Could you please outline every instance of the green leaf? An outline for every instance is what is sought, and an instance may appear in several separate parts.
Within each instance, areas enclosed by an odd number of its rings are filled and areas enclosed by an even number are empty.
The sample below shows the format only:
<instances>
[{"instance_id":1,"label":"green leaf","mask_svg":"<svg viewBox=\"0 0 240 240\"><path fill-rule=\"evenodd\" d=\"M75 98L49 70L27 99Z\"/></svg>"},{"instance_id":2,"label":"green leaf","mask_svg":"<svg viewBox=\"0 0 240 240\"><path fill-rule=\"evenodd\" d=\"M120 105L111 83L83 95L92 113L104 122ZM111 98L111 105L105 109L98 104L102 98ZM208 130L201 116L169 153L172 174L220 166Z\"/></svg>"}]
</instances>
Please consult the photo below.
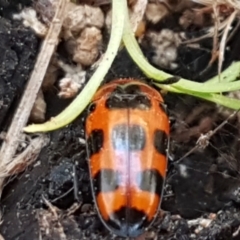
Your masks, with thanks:
<instances>
[{"instance_id":1,"label":"green leaf","mask_svg":"<svg viewBox=\"0 0 240 240\"><path fill-rule=\"evenodd\" d=\"M219 76L216 76L210 79L206 82L205 81L204 85L210 84L214 84L230 82L234 81L239 77L240 73L240 62L234 62L224 71L220 74L220 79Z\"/></svg>"},{"instance_id":2,"label":"green leaf","mask_svg":"<svg viewBox=\"0 0 240 240\"><path fill-rule=\"evenodd\" d=\"M205 93L189 92L186 94L196 97L209 101L213 102L232 109L239 110L240 108L240 100L221 95L222 94ZM174 86L155 83L156 86L162 89L172 92L180 94L185 94L187 93L183 92L177 88L172 87Z\"/></svg>"},{"instance_id":3,"label":"green leaf","mask_svg":"<svg viewBox=\"0 0 240 240\"><path fill-rule=\"evenodd\" d=\"M240 89L240 81L230 82L209 83L208 84L198 83L186 80L184 81L180 81L176 84L172 84L173 87L180 89L185 92L187 93L189 92L208 93L217 93L226 92L235 91Z\"/></svg>"},{"instance_id":4,"label":"green leaf","mask_svg":"<svg viewBox=\"0 0 240 240\"><path fill-rule=\"evenodd\" d=\"M129 21L128 10L126 6L123 13L126 17L125 18L125 22L123 36L123 41L126 48L129 54L133 60L144 73L149 77L163 82L167 79L173 76L171 75L159 70L151 65L146 59L141 50L136 40L133 32L132 31L131 26Z\"/></svg>"}]
</instances>

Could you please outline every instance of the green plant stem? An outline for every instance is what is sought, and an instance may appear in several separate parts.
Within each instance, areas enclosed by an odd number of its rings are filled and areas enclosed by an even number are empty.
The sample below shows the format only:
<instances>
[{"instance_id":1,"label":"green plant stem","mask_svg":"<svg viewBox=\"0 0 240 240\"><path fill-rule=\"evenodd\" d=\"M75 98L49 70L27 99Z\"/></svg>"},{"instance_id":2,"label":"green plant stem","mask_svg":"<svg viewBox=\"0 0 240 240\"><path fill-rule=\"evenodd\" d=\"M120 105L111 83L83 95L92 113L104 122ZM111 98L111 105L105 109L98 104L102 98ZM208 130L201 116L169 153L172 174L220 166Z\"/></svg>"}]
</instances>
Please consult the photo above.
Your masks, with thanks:
<instances>
[{"instance_id":1,"label":"green plant stem","mask_svg":"<svg viewBox=\"0 0 240 240\"><path fill-rule=\"evenodd\" d=\"M218 84L220 82L225 82L225 83L234 81L239 77L240 71L240 62L233 62L226 70L221 73L220 77L218 76L216 76L210 79L204 83L202 84Z\"/></svg>"},{"instance_id":2,"label":"green plant stem","mask_svg":"<svg viewBox=\"0 0 240 240\"><path fill-rule=\"evenodd\" d=\"M217 93L226 92L235 91L240 89L240 81L230 82L209 83L203 84L205 83L198 83L190 81L182 81L181 84L172 84L172 86L181 90L187 94L190 92L205 93Z\"/></svg>"},{"instance_id":3,"label":"green plant stem","mask_svg":"<svg viewBox=\"0 0 240 240\"><path fill-rule=\"evenodd\" d=\"M173 76L157 69L150 64L148 62L142 52L136 40L133 32L132 31L131 26L129 21L128 10L126 7L123 12L121 13L125 15L125 20L123 36L123 41L128 52L131 57L141 70L150 78L152 78L156 80L163 81L167 79L172 77Z\"/></svg>"},{"instance_id":4,"label":"green plant stem","mask_svg":"<svg viewBox=\"0 0 240 240\"><path fill-rule=\"evenodd\" d=\"M204 83L198 83L194 82L184 79L180 79L177 83L170 85L164 85L164 80L173 77L173 76L157 69L150 65L143 55L143 54L132 32L131 27L129 21L127 7L124 13L126 15L123 36L123 40L126 48L128 52L131 57L143 72L149 77L163 83L161 84L154 84L163 89L173 92L183 94L187 94L210 101L214 102L233 109L240 109L240 101L236 99L229 98L216 93L222 92L226 92L240 89L240 80L232 83L231 82L235 80L239 73L239 69L240 63L235 63L227 70L221 75L224 82L219 83L218 77L212 78L208 82Z\"/></svg>"},{"instance_id":5,"label":"green plant stem","mask_svg":"<svg viewBox=\"0 0 240 240\"><path fill-rule=\"evenodd\" d=\"M203 99L209 101L216 103L221 105L232 109L239 110L240 108L240 100L232 98L227 97L219 94L207 93L188 92L188 96L189 95ZM155 85L160 88L170 92L181 94L186 94L180 90L169 85L160 84L156 83Z\"/></svg>"},{"instance_id":6,"label":"green plant stem","mask_svg":"<svg viewBox=\"0 0 240 240\"><path fill-rule=\"evenodd\" d=\"M58 129L68 124L78 117L81 113L86 107L89 103L98 88L102 82L106 74L111 66L114 59L117 54L121 41L123 32L125 15L117 13L118 11L123 12L122 9L126 7L126 1L118 0L112 0L112 26L110 40L108 45L107 50L103 57L102 61L100 62L99 66L87 84L79 95L73 101L67 108L58 115L49 121L42 124L33 124L26 127L24 129L25 132L46 132Z\"/></svg>"}]
</instances>

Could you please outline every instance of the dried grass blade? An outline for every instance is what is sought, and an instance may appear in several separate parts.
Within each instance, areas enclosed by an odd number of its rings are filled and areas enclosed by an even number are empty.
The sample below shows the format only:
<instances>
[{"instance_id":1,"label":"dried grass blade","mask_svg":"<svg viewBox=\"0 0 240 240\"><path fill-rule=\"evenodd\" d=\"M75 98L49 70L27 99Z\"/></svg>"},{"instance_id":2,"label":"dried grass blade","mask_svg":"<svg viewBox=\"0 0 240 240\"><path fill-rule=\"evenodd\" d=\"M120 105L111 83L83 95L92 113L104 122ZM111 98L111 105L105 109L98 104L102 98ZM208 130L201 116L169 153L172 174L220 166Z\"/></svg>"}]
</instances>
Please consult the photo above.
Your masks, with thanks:
<instances>
[{"instance_id":1,"label":"dried grass blade","mask_svg":"<svg viewBox=\"0 0 240 240\"><path fill-rule=\"evenodd\" d=\"M219 55L218 70L219 82L220 80L220 76L222 68L222 66L224 59L225 48L227 40L228 34L230 30L230 28L235 18L238 11L236 9L230 16L229 18L225 29L220 43L219 51Z\"/></svg>"},{"instance_id":2,"label":"dried grass blade","mask_svg":"<svg viewBox=\"0 0 240 240\"><path fill-rule=\"evenodd\" d=\"M37 159L38 156L43 147L47 145L49 142L49 137L46 136L48 135L43 134L39 134L39 136L33 139L31 139L29 145L20 154L13 158L11 162L10 161L8 165L0 165L0 178L5 178L22 172ZM0 193L1 195L1 190Z\"/></svg>"},{"instance_id":3,"label":"dried grass blade","mask_svg":"<svg viewBox=\"0 0 240 240\"><path fill-rule=\"evenodd\" d=\"M20 137L23 128L26 124L28 120L30 113L35 101L37 95L39 91L52 55L58 43L58 38L61 31L62 23L63 22L64 10L66 6L67 0L60 0L56 8L56 12L47 34L46 38L44 40L39 54L34 68L31 76L23 95L19 105L16 111L9 129L6 136L6 140L3 142L0 153L0 166L5 166L9 164L12 160L18 146L18 140Z\"/></svg>"}]
</instances>

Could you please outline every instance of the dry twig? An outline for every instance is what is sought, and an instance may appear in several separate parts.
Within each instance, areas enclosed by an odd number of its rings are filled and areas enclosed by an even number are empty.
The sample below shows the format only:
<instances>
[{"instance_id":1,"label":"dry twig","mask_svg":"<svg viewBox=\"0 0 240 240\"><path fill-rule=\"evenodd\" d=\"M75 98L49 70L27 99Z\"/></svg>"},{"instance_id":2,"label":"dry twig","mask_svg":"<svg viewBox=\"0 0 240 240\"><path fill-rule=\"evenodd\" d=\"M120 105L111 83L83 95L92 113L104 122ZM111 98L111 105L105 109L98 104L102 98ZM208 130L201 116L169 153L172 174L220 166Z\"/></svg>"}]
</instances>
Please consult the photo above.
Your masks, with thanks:
<instances>
[{"instance_id":1,"label":"dry twig","mask_svg":"<svg viewBox=\"0 0 240 240\"><path fill-rule=\"evenodd\" d=\"M23 129L27 122L31 111L40 88L46 72L48 66L53 53L58 43L58 40L62 25L64 13L64 10L66 6L67 0L60 0L58 6L57 6L55 15L49 29L46 37L43 42L42 47L39 54L34 68L30 79L25 90L19 105L14 116L10 127L7 133L5 140L2 145L0 153L0 169L4 168L10 164L13 160L13 157L19 144L19 140Z\"/></svg>"},{"instance_id":2,"label":"dry twig","mask_svg":"<svg viewBox=\"0 0 240 240\"><path fill-rule=\"evenodd\" d=\"M238 110L236 111L234 111L230 116L229 114L228 118L224 121L217 127L213 130L212 130L205 134L201 134L201 135L198 139L196 143L195 147L194 147L190 150L183 156L175 162L175 164L180 162L192 153L198 149L205 149L209 144L210 138L219 130L225 125L229 122L229 120L235 116L240 111Z\"/></svg>"},{"instance_id":3,"label":"dry twig","mask_svg":"<svg viewBox=\"0 0 240 240\"><path fill-rule=\"evenodd\" d=\"M222 68L223 60L224 62L224 57L225 47L227 42L228 34L230 30L232 24L235 19L236 15L238 11L236 9L230 16L228 19L228 22L224 30L224 32L220 43L219 52L219 56L218 71L218 75L220 76Z\"/></svg>"},{"instance_id":4,"label":"dry twig","mask_svg":"<svg viewBox=\"0 0 240 240\"><path fill-rule=\"evenodd\" d=\"M215 22L215 26L209 28L208 33L201 37L185 41L184 44L196 42L209 37L213 37L213 42L212 57L206 69L202 73L206 71L211 66L214 61L218 58L218 75L220 76L224 59L225 48L227 43L236 31L233 30L229 36L230 29L231 31L231 26L239 14L240 8L240 2L237 0L191 0L194 2L207 6L207 8L212 9ZM220 43L218 42L218 38L222 35ZM219 20L222 18L224 20Z\"/></svg>"},{"instance_id":5,"label":"dry twig","mask_svg":"<svg viewBox=\"0 0 240 240\"><path fill-rule=\"evenodd\" d=\"M42 134L37 137L33 139L31 139L29 145L18 155L11 160L13 161L9 161L8 164L2 165L4 164L0 164L0 197L5 183L6 178L24 171L24 170L36 160L39 154L43 147L47 145L49 141L49 139L46 135Z\"/></svg>"},{"instance_id":6,"label":"dry twig","mask_svg":"<svg viewBox=\"0 0 240 240\"><path fill-rule=\"evenodd\" d=\"M3 179L9 176L19 173L23 171L32 163L36 160L42 148L48 144L49 140L49 139L46 135L42 134L37 137L33 139L31 139L29 145L22 152L12 159L13 160L7 164L9 165L0 165L0 179L3 178ZM0 187L0 191L1 193L1 189Z\"/></svg>"},{"instance_id":7,"label":"dry twig","mask_svg":"<svg viewBox=\"0 0 240 240\"><path fill-rule=\"evenodd\" d=\"M214 5L216 3L219 5L225 5L231 7L235 9L240 10L240 4L239 0L192 0L192 1L203 5L210 6Z\"/></svg>"}]
</instances>

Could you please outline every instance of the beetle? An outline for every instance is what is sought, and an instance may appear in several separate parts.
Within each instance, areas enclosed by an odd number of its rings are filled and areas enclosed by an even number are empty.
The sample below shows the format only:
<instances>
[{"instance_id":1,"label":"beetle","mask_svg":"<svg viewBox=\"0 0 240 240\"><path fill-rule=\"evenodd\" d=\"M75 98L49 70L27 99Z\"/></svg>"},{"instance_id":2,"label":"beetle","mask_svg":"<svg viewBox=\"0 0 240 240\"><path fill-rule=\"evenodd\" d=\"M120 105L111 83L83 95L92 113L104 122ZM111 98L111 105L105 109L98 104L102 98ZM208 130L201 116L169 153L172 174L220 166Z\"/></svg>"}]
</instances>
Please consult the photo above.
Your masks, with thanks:
<instances>
[{"instance_id":1,"label":"beetle","mask_svg":"<svg viewBox=\"0 0 240 240\"><path fill-rule=\"evenodd\" d=\"M91 181L91 186L94 202L99 216L106 228L116 235L123 237L136 237L142 234L146 228L150 226L154 220L160 207L167 166L167 151L170 127L168 115L166 113L161 94L156 90L148 85L136 79L117 79L105 85L98 90L93 98L91 103L88 108L89 112L86 122L86 130L87 154L89 161L89 169Z\"/></svg>"}]
</instances>

